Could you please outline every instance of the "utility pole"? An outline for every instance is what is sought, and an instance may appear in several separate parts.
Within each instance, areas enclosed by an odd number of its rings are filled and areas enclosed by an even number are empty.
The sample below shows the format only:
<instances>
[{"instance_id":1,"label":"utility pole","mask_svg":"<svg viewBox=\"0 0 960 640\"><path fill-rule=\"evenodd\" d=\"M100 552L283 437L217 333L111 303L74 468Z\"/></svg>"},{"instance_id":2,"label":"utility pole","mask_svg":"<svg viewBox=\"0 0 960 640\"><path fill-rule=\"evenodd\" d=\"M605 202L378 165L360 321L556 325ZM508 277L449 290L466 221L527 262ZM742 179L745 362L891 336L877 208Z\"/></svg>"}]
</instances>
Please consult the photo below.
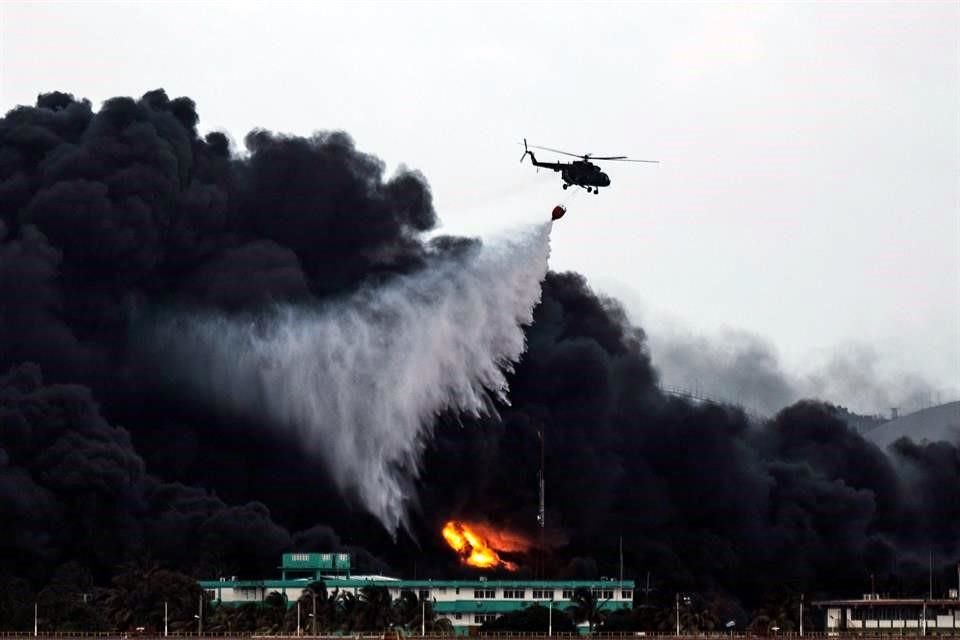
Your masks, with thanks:
<instances>
[{"instance_id":1,"label":"utility pole","mask_svg":"<svg viewBox=\"0 0 960 640\"><path fill-rule=\"evenodd\" d=\"M804 595L802 592L800 595L800 613L799 630L799 634L802 638L803 634L803 617L804 599Z\"/></svg>"},{"instance_id":2,"label":"utility pole","mask_svg":"<svg viewBox=\"0 0 960 640\"><path fill-rule=\"evenodd\" d=\"M421 615L421 637L425 637L425 599L421 594L421 606L422 610Z\"/></svg>"},{"instance_id":3,"label":"utility pole","mask_svg":"<svg viewBox=\"0 0 960 640\"><path fill-rule=\"evenodd\" d=\"M620 589L623 590L623 557L622 534L619 538L619 577Z\"/></svg>"},{"instance_id":4,"label":"utility pole","mask_svg":"<svg viewBox=\"0 0 960 640\"><path fill-rule=\"evenodd\" d=\"M302 627L301 624L301 606L300 601L298 598L296 607L297 611L297 636L300 636Z\"/></svg>"},{"instance_id":5,"label":"utility pole","mask_svg":"<svg viewBox=\"0 0 960 640\"><path fill-rule=\"evenodd\" d=\"M168 637L168 602L164 600L164 637Z\"/></svg>"},{"instance_id":6,"label":"utility pole","mask_svg":"<svg viewBox=\"0 0 960 640\"><path fill-rule=\"evenodd\" d=\"M315 636L317 635L317 627L316 596L316 592L311 588L312 600L312 616L313 620L312 625L312 635Z\"/></svg>"},{"instance_id":7,"label":"utility pole","mask_svg":"<svg viewBox=\"0 0 960 640\"><path fill-rule=\"evenodd\" d=\"M676 636L679 637L680 633L680 625L679 604L680 600L679 599L679 591L676 595Z\"/></svg>"},{"instance_id":8,"label":"utility pole","mask_svg":"<svg viewBox=\"0 0 960 640\"><path fill-rule=\"evenodd\" d=\"M542 426L538 432L541 446L540 466L539 475L539 501L537 518L540 531L540 570L542 579L546 579L545 570L545 430Z\"/></svg>"},{"instance_id":9,"label":"utility pole","mask_svg":"<svg viewBox=\"0 0 960 640\"><path fill-rule=\"evenodd\" d=\"M34 604L34 630L33 634L36 638L38 634L38 604L36 601Z\"/></svg>"},{"instance_id":10,"label":"utility pole","mask_svg":"<svg viewBox=\"0 0 960 640\"><path fill-rule=\"evenodd\" d=\"M204 596L202 590L199 599L199 605L198 609L199 613L197 617L198 621L198 636L202 636L203 614L203 604Z\"/></svg>"},{"instance_id":11,"label":"utility pole","mask_svg":"<svg viewBox=\"0 0 960 640\"><path fill-rule=\"evenodd\" d=\"M552 636L552 611L553 597L551 594L551 598L549 602L548 617L548 636Z\"/></svg>"}]
</instances>

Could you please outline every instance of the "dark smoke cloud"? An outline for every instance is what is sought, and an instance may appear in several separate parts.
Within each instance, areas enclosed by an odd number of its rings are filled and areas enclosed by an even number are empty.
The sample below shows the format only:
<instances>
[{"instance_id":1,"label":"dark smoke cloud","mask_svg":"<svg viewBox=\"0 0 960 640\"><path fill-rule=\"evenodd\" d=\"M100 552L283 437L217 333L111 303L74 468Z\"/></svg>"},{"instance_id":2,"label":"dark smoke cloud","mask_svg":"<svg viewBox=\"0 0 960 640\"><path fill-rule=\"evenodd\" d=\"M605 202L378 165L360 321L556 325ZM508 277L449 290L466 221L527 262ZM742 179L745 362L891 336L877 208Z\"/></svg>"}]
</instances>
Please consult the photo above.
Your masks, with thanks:
<instances>
[{"instance_id":1,"label":"dark smoke cloud","mask_svg":"<svg viewBox=\"0 0 960 640\"><path fill-rule=\"evenodd\" d=\"M308 140L257 131L247 136L248 155L234 157L224 134L197 135L194 102L153 90L139 100L115 97L97 110L65 93L41 94L35 107L17 107L0 122L0 371L27 361L41 365L15 368L4 383L2 510L17 527L3 553L19 571L43 570L74 557L103 572L127 555L146 550L181 567L270 572L278 553L296 544L286 529L273 522L265 506L242 498L251 485L269 486L264 477L277 478L271 467L241 473L240 490L225 492L242 506L229 506L210 492L148 476L140 452L161 477L215 486L235 473L251 442L222 446L224 422L156 389L128 341L130 321L138 309L162 303L233 311L346 291L360 284L417 267L428 250L414 236L436 223L430 193L419 173L403 170L385 180L382 161L357 151L346 133L319 133ZM43 386L40 369L49 380L90 384L111 418L132 425L132 434L110 426L99 414L87 389L77 386ZM296 478L322 485L310 474Z\"/></svg>"},{"instance_id":2,"label":"dark smoke cloud","mask_svg":"<svg viewBox=\"0 0 960 640\"><path fill-rule=\"evenodd\" d=\"M171 100L159 89L138 100L114 97L93 113L90 104L63 93L41 95L36 106L13 109L0 123L0 221L3 268L0 292L21 301L0 320L0 365L32 358L56 379L112 375L126 353L124 341L130 306L148 301L175 301L231 310L343 292L370 281L420 266L426 250L415 235L434 226L436 219L429 190L419 173L403 169L385 180L383 161L358 151L345 133L319 133L310 138L287 137L256 130L246 138L247 156L232 158L225 135L214 133L198 138L194 103L185 97Z\"/></svg>"},{"instance_id":3,"label":"dark smoke cloud","mask_svg":"<svg viewBox=\"0 0 960 640\"><path fill-rule=\"evenodd\" d=\"M146 473L143 459L134 451L128 431L110 425L102 416L88 389L77 385L46 385L37 366L25 363L0 378L0 518L4 523L4 534L0 539L0 558L6 571L40 580L55 566L78 559L103 579L121 563L147 553L180 567L209 571L254 567L267 571L275 565L277 554L291 546L290 534L272 521L267 507L256 502L231 507L209 492L175 483L164 483Z\"/></svg>"},{"instance_id":4,"label":"dark smoke cloud","mask_svg":"<svg viewBox=\"0 0 960 640\"><path fill-rule=\"evenodd\" d=\"M216 413L164 378L131 341L131 322L161 307L247 312L278 302L321 301L428 266L430 253L462 253L474 243L459 238L421 239L437 222L426 181L413 170L386 177L382 161L359 151L344 133L321 133L306 138L255 131L246 138L246 153L238 154L223 134L198 135L194 102L152 91L140 99L110 99L98 109L65 93L42 94L34 107L17 107L0 120L0 372L0 459L0 565L39 586L66 562L78 561L102 582L122 560L148 553L170 565L202 575L273 576L277 553L286 550L351 550L370 571L396 570L438 576L463 571L438 539L439 524L453 516L473 517L538 536L535 523L541 433L545 434L548 568L554 575L616 575L620 535L628 577L651 575L655 588L727 592L753 605L771 592L859 593L872 572L886 589L907 591L931 548L940 561L957 558L958 451L953 445L897 443L888 456L847 429L827 404L796 402L758 428L735 408L693 405L661 395L643 331L630 326L617 302L597 296L577 274L549 274L527 338L528 352L511 377L511 404L494 420L442 415L417 488L421 502L411 524L417 538L394 541L371 517L343 499L325 470L291 437L245 416ZM762 366L758 394L785 400L789 395L775 360L747 339L738 353ZM723 374L748 393L751 378ZM530 573L534 558L518 558Z\"/></svg>"},{"instance_id":5,"label":"dark smoke cloud","mask_svg":"<svg viewBox=\"0 0 960 640\"><path fill-rule=\"evenodd\" d=\"M551 273L544 285L544 299L528 332L530 349L512 382L513 407L504 414L503 424L485 423L465 429L451 422L442 429L428 460L427 513L492 514L497 522L524 524L533 535L539 455L538 430L546 430L547 515L550 527L563 531L565 540L554 548L554 572L581 575L592 563L594 575L617 575L618 538L622 535L628 575L643 577L648 570L660 594L682 589L733 594L754 606L777 593L857 594L875 573L879 587L907 592L923 572L920 563L910 563L933 548L941 563L958 555L949 493L955 485L957 448L942 442L923 450L901 441L889 456L848 428L831 405L813 401L795 402L758 428L738 409L711 405L698 406L660 395L642 334L627 325L615 304L592 293L579 275ZM580 557L568 568L569 557Z\"/></svg>"}]
</instances>

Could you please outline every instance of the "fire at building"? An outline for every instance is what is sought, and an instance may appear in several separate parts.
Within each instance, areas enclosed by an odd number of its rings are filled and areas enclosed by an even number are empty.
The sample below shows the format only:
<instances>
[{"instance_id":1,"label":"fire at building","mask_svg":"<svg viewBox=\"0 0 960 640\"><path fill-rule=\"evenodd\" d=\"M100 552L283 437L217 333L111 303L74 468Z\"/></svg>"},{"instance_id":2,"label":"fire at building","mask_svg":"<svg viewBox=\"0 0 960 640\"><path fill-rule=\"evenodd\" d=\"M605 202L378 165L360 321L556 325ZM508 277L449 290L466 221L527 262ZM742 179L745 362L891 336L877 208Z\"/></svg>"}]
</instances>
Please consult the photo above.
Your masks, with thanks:
<instances>
[{"instance_id":1,"label":"fire at building","mask_svg":"<svg viewBox=\"0 0 960 640\"><path fill-rule=\"evenodd\" d=\"M443 526L442 535L446 542L459 556L463 564L479 568L504 568L510 571L515 571L519 568L516 563L501 557L500 553L525 553L532 547L529 541L519 534L503 530L499 530L487 524L457 520L450 520Z\"/></svg>"}]
</instances>

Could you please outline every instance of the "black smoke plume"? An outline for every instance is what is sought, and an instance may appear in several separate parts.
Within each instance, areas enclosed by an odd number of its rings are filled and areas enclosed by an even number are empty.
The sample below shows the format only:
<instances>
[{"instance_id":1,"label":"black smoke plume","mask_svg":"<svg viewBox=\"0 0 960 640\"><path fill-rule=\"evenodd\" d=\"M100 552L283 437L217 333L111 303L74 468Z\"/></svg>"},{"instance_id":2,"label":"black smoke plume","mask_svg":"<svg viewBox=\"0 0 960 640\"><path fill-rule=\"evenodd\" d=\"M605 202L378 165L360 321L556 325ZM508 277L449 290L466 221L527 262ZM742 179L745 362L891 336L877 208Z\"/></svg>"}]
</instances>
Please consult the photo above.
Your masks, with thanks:
<instances>
[{"instance_id":1,"label":"black smoke plume","mask_svg":"<svg viewBox=\"0 0 960 640\"><path fill-rule=\"evenodd\" d=\"M642 330L630 326L617 302L596 296L579 274L549 274L527 338L528 351L510 379L512 403L496 419L441 415L418 483L412 537L395 542L370 516L339 494L325 469L290 436L251 417L212 410L144 360L130 323L147 309L170 307L238 314L278 303L330 300L428 267L431 253L457 253L473 243L460 239L423 240L436 221L429 188L419 172L403 169L387 178L382 161L359 150L345 133L319 133L309 138L253 131L240 154L221 133L198 135L195 104L157 90L138 99L113 98L98 108L64 93L41 94L35 106L14 108L0 122L0 372L0 562L9 584L42 586L64 565L77 562L103 583L121 563L148 554L169 566L201 575L272 576L279 552L290 550L352 550L363 568L440 576L463 570L439 539L439 527L451 517L477 518L522 531L534 539L541 433L544 444L547 494L546 571L555 576L616 575L622 536L625 574L642 582L649 571L656 596L679 589L727 594L755 607L772 593L859 594L874 574L882 591L917 593L930 551L941 566L957 559L960 456L954 445L901 442L885 453L846 428L828 405L809 400L790 406L759 428L733 407L696 406L660 394Z\"/></svg>"}]
</instances>

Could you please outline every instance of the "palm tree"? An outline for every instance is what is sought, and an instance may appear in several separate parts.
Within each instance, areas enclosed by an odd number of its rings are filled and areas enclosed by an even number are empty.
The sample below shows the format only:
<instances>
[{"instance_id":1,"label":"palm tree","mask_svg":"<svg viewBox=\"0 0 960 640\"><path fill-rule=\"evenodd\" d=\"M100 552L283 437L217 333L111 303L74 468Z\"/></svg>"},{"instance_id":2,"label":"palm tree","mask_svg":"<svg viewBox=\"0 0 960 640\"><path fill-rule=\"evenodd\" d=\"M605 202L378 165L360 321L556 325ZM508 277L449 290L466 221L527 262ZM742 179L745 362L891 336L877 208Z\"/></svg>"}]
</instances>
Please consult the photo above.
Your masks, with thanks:
<instances>
[{"instance_id":1,"label":"palm tree","mask_svg":"<svg viewBox=\"0 0 960 640\"><path fill-rule=\"evenodd\" d=\"M796 631L798 626L797 613L797 604L799 596L789 593L772 594L761 607L753 610L750 625L750 630L758 635L767 635L771 627L777 627L785 633Z\"/></svg>"},{"instance_id":2,"label":"palm tree","mask_svg":"<svg viewBox=\"0 0 960 640\"><path fill-rule=\"evenodd\" d=\"M587 588L580 587L574 590L573 599L574 605L568 608L568 611L577 623L587 621L589 634L593 632L594 625L601 620L601 612L600 608L601 604L598 600L594 592Z\"/></svg>"},{"instance_id":3,"label":"palm tree","mask_svg":"<svg viewBox=\"0 0 960 640\"><path fill-rule=\"evenodd\" d=\"M238 632L247 632L251 633L257 631L259 611L261 607L257 603L249 602L231 608L235 611L234 626L234 630Z\"/></svg>"},{"instance_id":4,"label":"palm tree","mask_svg":"<svg viewBox=\"0 0 960 640\"><path fill-rule=\"evenodd\" d=\"M679 625L682 633L702 633L720 629L720 621L712 602L699 595L692 595L680 603L679 612ZM678 610L673 606L657 609L653 616L656 629L663 632L674 631L677 621Z\"/></svg>"},{"instance_id":5,"label":"palm tree","mask_svg":"<svg viewBox=\"0 0 960 640\"><path fill-rule=\"evenodd\" d=\"M769 598L765 604L752 612L753 619L750 624L751 629L756 628L758 633L763 632L771 626L777 626L782 632L792 632L796 630L798 625L797 616L797 606L798 598L789 594L779 594Z\"/></svg>"},{"instance_id":6,"label":"palm tree","mask_svg":"<svg viewBox=\"0 0 960 640\"><path fill-rule=\"evenodd\" d=\"M257 631L263 633L278 633L284 630L287 610L287 600L284 595L276 591L271 591L263 601L263 606L258 610Z\"/></svg>"},{"instance_id":7,"label":"palm tree","mask_svg":"<svg viewBox=\"0 0 960 640\"><path fill-rule=\"evenodd\" d=\"M697 632L699 633L713 631L720 628L720 621L713 609L707 606L688 606L685 611L681 608L681 628L691 632Z\"/></svg>"},{"instance_id":8,"label":"palm tree","mask_svg":"<svg viewBox=\"0 0 960 640\"><path fill-rule=\"evenodd\" d=\"M102 597L102 604L113 627L121 632L141 625L156 630L163 628L164 602L168 603L170 631L188 631L193 629L195 615L202 597L206 603L206 596L194 579L178 572L160 569L156 563L146 559L128 565L112 579L112 585Z\"/></svg>"},{"instance_id":9,"label":"palm tree","mask_svg":"<svg viewBox=\"0 0 960 640\"><path fill-rule=\"evenodd\" d=\"M307 612L308 623L307 627L314 633L333 629L335 626L337 589L332 594L328 593L325 582L321 580L312 583L304 589L299 600L302 611Z\"/></svg>"},{"instance_id":10,"label":"palm tree","mask_svg":"<svg viewBox=\"0 0 960 640\"><path fill-rule=\"evenodd\" d=\"M364 630L379 631L389 627L393 619L392 599L388 589L384 587L363 587L360 592L361 607L360 612L360 629Z\"/></svg>"},{"instance_id":11,"label":"palm tree","mask_svg":"<svg viewBox=\"0 0 960 640\"><path fill-rule=\"evenodd\" d=\"M223 635L229 635L238 630L239 614L237 608L227 605L221 605L213 608L213 611L204 619L204 629L208 631Z\"/></svg>"},{"instance_id":12,"label":"palm tree","mask_svg":"<svg viewBox=\"0 0 960 640\"><path fill-rule=\"evenodd\" d=\"M400 593L400 595L394 603L394 620L397 625L407 631L411 631L419 628L421 611L421 606L417 594L407 588Z\"/></svg>"},{"instance_id":13,"label":"palm tree","mask_svg":"<svg viewBox=\"0 0 960 640\"><path fill-rule=\"evenodd\" d=\"M146 597L146 586L155 572L159 570L159 566L148 560L137 563L130 563L122 567L119 573L113 578L111 588L103 595L103 604L110 622L115 629L122 631L132 627L134 621L143 608Z\"/></svg>"},{"instance_id":14,"label":"palm tree","mask_svg":"<svg viewBox=\"0 0 960 640\"><path fill-rule=\"evenodd\" d=\"M92 631L97 630L108 631L110 628L102 607L93 604L98 597L103 598L103 590L96 587L92 575L89 570L72 561L58 568L49 582L39 593L36 598L40 611L44 612L44 627L50 630L71 631ZM0 619L4 619L1 611Z\"/></svg>"},{"instance_id":15,"label":"palm tree","mask_svg":"<svg viewBox=\"0 0 960 640\"><path fill-rule=\"evenodd\" d=\"M453 624L449 618L443 617L434 620L429 628L433 633L437 633L444 636L454 635L454 628Z\"/></svg>"},{"instance_id":16,"label":"palm tree","mask_svg":"<svg viewBox=\"0 0 960 640\"><path fill-rule=\"evenodd\" d=\"M339 595L337 602L337 615L338 629L342 631L352 631L357 628L361 615L361 604L357 596L347 590Z\"/></svg>"},{"instance_id":17,"label":"palm tree","mask_svg":"<svg viewBox=\"0 0 960 640\"><path fill-rule=\"evenodd\" d=\"M762 614L755 615L748 626L748 631L751 636L766 636L770 631L770 627L775 625L774 621L767 615L760 613Z\"/></svg>"}]
</instances>

